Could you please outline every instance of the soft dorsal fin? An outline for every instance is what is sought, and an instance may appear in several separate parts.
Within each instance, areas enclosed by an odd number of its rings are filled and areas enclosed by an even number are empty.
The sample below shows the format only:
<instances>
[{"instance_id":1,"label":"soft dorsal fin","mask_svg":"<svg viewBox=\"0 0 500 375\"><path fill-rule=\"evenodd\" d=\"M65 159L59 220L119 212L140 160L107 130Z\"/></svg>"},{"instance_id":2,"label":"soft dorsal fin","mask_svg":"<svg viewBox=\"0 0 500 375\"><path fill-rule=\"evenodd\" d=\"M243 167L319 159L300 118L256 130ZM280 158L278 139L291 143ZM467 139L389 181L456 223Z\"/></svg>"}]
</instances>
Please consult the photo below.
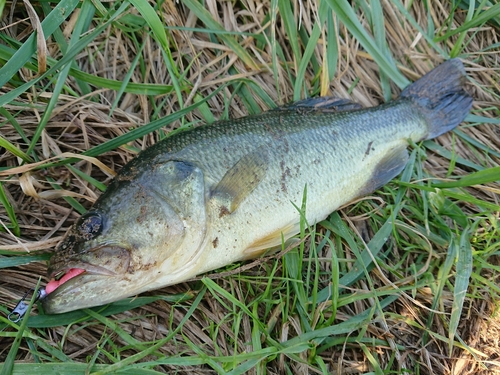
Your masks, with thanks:
<instances>
[{"instance_id":1,"label":"soft dorsal fin","mask_svg":"<svg viewBox=\"0 0 500 375\"><path fill-rule=\"evenodd\" d=\"M274 110L303 110L310 111L308 110L339 112L344 111L357 110L363 108L360 104L347 99L332 97L318 97L314 98L310 98L302 100L280 107L279 107Z\"/></svg>"},{"instance_id":2,"label":"soft dorsal fin","mask_svg":"<svg viewBox=\"0 0 500 375\"><path fill-rule=\"evenodd\" d=\"M212 191L211 195L211 199L215 199L221 207L220 216L234 212L240 204L259 184L264 178L267 172L269 163L268 158L268 152L264 146L260 146L250 153L242 157L233 167L229 169Z\"/></svg>"}]
</instances>

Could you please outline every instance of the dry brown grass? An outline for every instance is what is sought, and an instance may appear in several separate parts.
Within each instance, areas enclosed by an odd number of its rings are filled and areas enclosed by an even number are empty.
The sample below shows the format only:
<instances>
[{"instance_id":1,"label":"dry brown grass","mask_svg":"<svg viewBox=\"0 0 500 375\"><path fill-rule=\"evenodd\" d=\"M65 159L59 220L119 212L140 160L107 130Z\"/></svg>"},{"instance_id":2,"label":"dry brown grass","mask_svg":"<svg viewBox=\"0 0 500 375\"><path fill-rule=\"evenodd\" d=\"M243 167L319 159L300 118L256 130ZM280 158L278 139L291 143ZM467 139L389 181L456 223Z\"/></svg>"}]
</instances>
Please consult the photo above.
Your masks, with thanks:
<instances>
[{"instance_id":1,"label":"dry brown grass","mask_svg":"<svg viewBox=\"0 0 500 375\"><path fill-rule=\"evenodd\" d=\"M421 374L500 374L499 318L496 310L495 292L474 284L466 301L458 334L471 351L456 347L449 353L445 342L432 335L426 345L422 345L423 330L417 327L426 325L434 294L429 287L410 291L387 308L392 313L367 325L366 337L379 338L406 347L402 351L380 343L368 347L384 369L393 360L392 369L402 374L406 367L411 374L418 364ZM266 38L263 46L252 36L245 37L241 45L254 60L254 66L244 63L227 45L203 32L172 28L169 32L171 48L177 68L193 86L182 92L183 107L193 104L196 92L205 97L222 85L231 83L207 102L212 113L218 119L228 110L230 118L248 114L248 107L239 95L233 96L235 78L243 78L255 83L278 105L293 99L293 87L285 67L295 74L300 63L291 50L283 23L278 19L275 29L276 39L286 58L279 66L278 77L273 76L271 42ZM41 161L65 152L77 154L180 109L179 99L175 94L154 97L127 93L120 97L117 108L111 113L111 107L117 98L117 91L94 87L90 96L70 95L81 91L74 78L67 79L68 91L60 97L35 151ZM99 195L99 190L63 165L39 170L27 165L23 174L2 173L0 178L18 219L22 235L17 238L7 231L0 231L0 250L34 253L51 251L79 215L61 196L73 196L87 209ZM226 356L251 350L253 322L245 313L235 318L225 304L207 292L195 311L184 324L181 333L157 351L167 356L208 354ZM156 42L146 31L134 33L143 39L142 68L132 69L132 63L138 52L134 40L115 23L96 39L74 61L82 71L104 78L122 80L132 70L131 82L171 85L172 81ZM365 106L377 105L383 101L378 66L346 28L340 23L338 42L341 50L335 77L319 76L311 63L305 73L305 86L316 94L349 97ZM483 52L486 47L500 42L499 31L494 24L486 24L469 33L472 38L463 51L465 67L470 78L468 89L474 96L474 110L480 116L495 117L500 90L499 49ZM116 329L96 320L69 326L33 330L48 344L59 348L72 360L86 363L98 350L107 350L120 360L137 353ZM442 61L443 57L414 29L388 1L383 1L387 43L401 71L413 81ZM167 336L184 318L193 301L176 304L159 301L112 317L108 320L138 341L147 343ZM246 32L264 37L265 19L270 12L268 3L249 0L236 3L208 0L205 8L228 31ZM2 270L0 274L0 305L10 308L41 277L45 283L46 264L38 262ZM358 343L346 343L326 349L321 355L329 374L355 374L374 370L367 356ZM267 259L243 273L244 282L238 275L216 278L217 284L248 306L254 296L264 291L269 270L275 263ZM33 136L52 93L32 90L3 107L22 127L29 140ZM271 312L258 311L270 318L265 323L274 339L283 341L300 334L302 329L297 315L283 316L283 304L277 303ZM116 172L139 151L158 141L160 133L154 133L98 157L99 162ZM305 364L311 352L305 350L295 355L279 354L264 365L267 373L319 373L319 367ZM439 137L437 143L447 149L452 147L457 156L485 167L497 166L500 160L493 155L487 158L462 139L450 133ZM166 25L187 28L205 26L187 7L172 1L160 3ZM2 32L21 41L33 31L18 3L2 20ZM498 125L485 124L477 126L464 125L460 128L467 136L500 153L500 129ZM318 5L308 1L296 3L297 20L308 35L313 29ZM428 150L424 169L436 177L446 178L450 160ZM450 313L452 296L443 292L439 313L435 314L431 332L447 337L447 328L442 312ZM499 205L499 185L491 183L467 189L478 199ZM111 173L85 159L72 165L106 185L112 177ZM158 364L154 369L165 373L204 374L216 372L209 366L180 366ZM371 208L361 210L348 207L342 212L351 219L355 228L365 228L368 239L374 236L366 224ZM339 308L335 322L340 322L365 310L373 301L361 300ZM450 2L432 2L431 16L434 24L445 25L449 22ZM1 114L1 136L25 150L25 144L9 121ZM497 254L487 260L498 268L482 269L481 276L499 286L499 263ZM421 2L412 2L411 12L422 28L427 29L427 11ZM21 161L11 153L1 150L0 167L18 167ZM194 281L163 289L158 293L173 294L200 287ZM0 335L0 359L4 361L14 338ZM18 361L34 362L34 356L24 341L17 356ZM58 43L50 38L47 43L47 53L55 59L61 56ZM387 285L386 276L375 270L371 275L377 289ZM313 52L319 63L327 59L322 38ZM183 123L200 121L204 117L198 110L186 115ZM463 202L461 208L473 216L479 211L478 206ZM456 12L452 21L454 28L464 23L465 13ZM63 24L64 36L71 35L75 17ZM471 169L457 164L452 175L470 174ZM29 80L35 73L27 69L19 71L19 80ZM0 206L0 225L10 222L6 211ZM444 49L452 49L456 36L439 45ZM264 111L269 107L260 96L255 96L258 106ZM50 177L65 190L58 192L47 182ZM111 359L100 353L97 363L112 363ZM183 126L180 121L165 127L164 132ZM362 281L355 286L360 293L370 287ZM437 249L433 259L444 259L443 249ZM417 252L409 261L421 262L422 252ZM368 29L368 21L360 10L359 19ZM324 304L317 311L329 314L329 304ZM321 261L322 271L329 271L330 262ZM330 259L330 250L326 249L319 259ZM498 225L498 214L489 221L491 226ZM264 369L257 366L248 373L263 373ZM278 259L276 275L281 276L282 267ZM10 84L1 89L5 94L13 89ZM323 78L323 84L312 84L317 78ZM478 231L492 231L486 224ZM393 83L393 92L400 92ZM154 360L154 355L142 360Z\"/></svg>"}]
</instances>

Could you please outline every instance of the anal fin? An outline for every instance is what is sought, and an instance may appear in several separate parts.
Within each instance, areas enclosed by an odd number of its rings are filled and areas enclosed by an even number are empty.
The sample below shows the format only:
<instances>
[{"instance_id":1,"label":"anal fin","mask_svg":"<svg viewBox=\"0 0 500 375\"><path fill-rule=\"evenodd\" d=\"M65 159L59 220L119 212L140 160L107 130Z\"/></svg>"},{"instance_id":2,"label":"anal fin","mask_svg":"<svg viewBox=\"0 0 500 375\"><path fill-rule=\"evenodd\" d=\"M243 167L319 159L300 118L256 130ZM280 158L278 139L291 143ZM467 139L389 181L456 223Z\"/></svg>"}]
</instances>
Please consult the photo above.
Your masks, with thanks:
<instances>
[{"instance_id":1,"label":"anal fin","mask_svg":"<svg viewBox=\"0 0 500 375\"><path fill-rule=\"evenodd\" d=\"M289 241L292 236L296 234L299 230L299 224L290 224L290 225L268 234L263 237L258 239L254 242L248 247L244 251L244 259L250 259L258 257L265 253L268 249L272 249L282 245L283 239L285 240L285 245Z\"/></svg>"},{"instance_id":2,"label":"anal fin","mask_svg":"<svg viewBox=\"0 0 500 375\"><path fill-rule=\"evenodd\" d=\"M360 197L369 194L390 181L400 173L406 165L409 157L406 145L400 145L391 150L379 161L366 185L359 190L358 197Z\"/></svg>"}]
</instances>

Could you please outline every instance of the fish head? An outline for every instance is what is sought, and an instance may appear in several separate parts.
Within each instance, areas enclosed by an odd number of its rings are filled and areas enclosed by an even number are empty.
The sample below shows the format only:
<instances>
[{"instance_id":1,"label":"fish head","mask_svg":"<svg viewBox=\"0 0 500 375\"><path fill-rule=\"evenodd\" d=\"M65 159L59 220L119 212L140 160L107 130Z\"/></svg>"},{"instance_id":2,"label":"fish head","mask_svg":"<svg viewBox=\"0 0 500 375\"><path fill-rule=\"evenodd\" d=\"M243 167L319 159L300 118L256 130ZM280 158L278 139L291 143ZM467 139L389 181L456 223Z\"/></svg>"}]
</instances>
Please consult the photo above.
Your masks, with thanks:
<instances>
[{"instance_id":1,"label":"fish head","mask_svg":"<svg viewBox=\"0 0 500 375\"><path fill-rule=\"evenodd\" d=\"M155 174L132 181L113 183L90 210L79 218L69 230L62 242L57 247L54 255L50 261L48 271L49 278L61 277L68 280L61 283L42 300L46 313L58 313L110 303L164 285L164 281L186 266L192 247L185 249L195 241L200 242L204 232L204 195L200 181L173 181L163 192L159 187L165 186L158 180ZM199 212L197 216L182 208L189 207L193 210L190 204L195 204ZM168 174L162 176L161 182L168 176L172 181L171 173L163 168L157 168ZM77 276L69 278L67 275L75 269L79 270ZM196 226L191 222L198 219Z\"/></svg>"}]
</instances>

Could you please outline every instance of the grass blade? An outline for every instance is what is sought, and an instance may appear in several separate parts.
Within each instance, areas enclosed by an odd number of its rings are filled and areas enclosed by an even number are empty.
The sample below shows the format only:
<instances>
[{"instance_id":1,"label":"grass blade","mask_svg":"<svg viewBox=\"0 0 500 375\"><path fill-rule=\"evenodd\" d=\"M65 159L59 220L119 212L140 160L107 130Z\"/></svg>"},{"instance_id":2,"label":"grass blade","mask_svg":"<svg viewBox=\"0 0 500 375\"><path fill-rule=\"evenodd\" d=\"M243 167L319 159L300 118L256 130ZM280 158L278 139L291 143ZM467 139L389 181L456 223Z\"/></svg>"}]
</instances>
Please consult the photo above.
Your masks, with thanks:
<instances>
[{"instance_id":1,"label":"grass blade","mask_svg":"<svg viewBox=\"0 0 500 375\"><path fill-rule=\"evenodd\" d=\"M51 116L53 110L58 102L59 96L65 84L71 67L71 63L68 63L60 72L56 77L57 77L51 97L45 111L27 150L27 154L31 154L36 144L47 124ZM69 50L74 46L84 31L85 18L79 18L76 24L70 41L68 46ZM85 0L81 6L81 12L88 13L93 6L90 0Z\"/></svg>"},{"instance_id":2,"label":"grass blade","mask_svg":"<svg viewBox=\"0 0 500 375\"><path fill-rule=\"evenodd\" d=\"M16 156L20 158L24 161L29 163L34 161L26 154L17 147L0 135L0 147L2 147Z\"/></svg>"},{"instance_id":3,"label":"grass blade","mask_svg":"<svg viewBox=\"0 0 500 375\"><path fill-rule=\"evenodd\" d=\"M385 31L384 16L383 12L382 7L379 0L370 0L371 14L371 22L373 30L373 34L377 45L381 52L390 59L391 55L387 45L387 40ZM381 71L380 76L381 85L385 101L392 99L389 77L384 71Z\"/></svg>"},{"instance_id":4,"label":"grass blade","mask_svg":"<svg viewBox=\"0 0 500 375\"><path fill-rule=\"evenodd\" d=\"M359 21L357 16L353 10L351 4L346 0L326 0L339 19L347 28L350 32L370 54L381 70L387 75L401 88L406 87L410 82L403 76L397 68L396 65L391 57L384 54L377 45L371 36L368 34Z\"/></svg>"},{"instance_id":5,"label":"grass blade","mask_svg":"<svg viewBox=\"0 0 500 375\"><path fill-rule=\"evenodd\" d=\"M221 32L225 30L217 21L215 21L209 11L206 10L198 1L194 0L185 0L183 3L205 24L208 29L212 29ZM226 45L246 64L253 70L258 71L259 68L252 57L248 53L245 49L243 49L233 36L228 34L220 33L222 34L217 34L219 38L223 40Z\"/></svg>"},{"instance_id":6,"label":"grass blade","mask_svg":"<svg viewBox=\"0 0 500 375\"><path fill-rule=\"evenodd\" d=\"M430 14L428 15L429 23L429 30L425 31L418 22L417 22L406 8L404 4L402 4L400 0L391 0L391 2L401 13L404 17L426 40L429 45L434 49L442 56L449 58L449 55L434 41L434 37L433 28L431 28L431 24L432 18Z\"/></svg>"},{"instance_id":7,"label":"grass blade","mask_svg":"<svg viewBox=\"0 0 500 375\"><path fill-rule=\"evenodd\" d=\"M306 46L306 48L300 61L294 85L294 93L293 100L297 101L301 99L301 92L303 84L305 80L305 72L307 67L310 63L315 49L318 43L319 38L321 35L322 24L315 22L314 26ZM322 23L325 18L326 14L326 3L322 2L320 4L320 22Z\"/></svg>"},{"instance_id":8,"label":"grass blade","mask_svg":"<svg viewBox=\"0 0 500 375\"><path fill-rule=\"evenodd\" d=\"M29 315L36 298L39 287L40 281L39 281L32 296L27 309L26 313L23 318L20 325L15 339L9 350L9 352L2 367L0 371L0 375L10 375L12 372L14 366L14 362L22 340L24 333L27 328L27 326Z\"/></svg>"},{"instance_id":9,"label":"grass blade","mask_svg":"<svg viewBox=\"0 0 500 375\"><path fill-rule=\"evenodd\" d=\"M470 242L470 228L465 228L460 235L459 241L455 240L455 246L458 246L457 254L455 283L453 293L453 301L448 334L449 344L449 352L451 356L454 343L454 340L460 320L472 270L472 250Z\"/></svg>"},{"instance_id":10,"label":"grass blade","mask_svg":"<svg viewBox=\"0 0 500 375\"><path fill-rule=\"evenodd\" d=\"M108 17L110 18L97 27L91 32L87 34L79 40L67 54L45 73L33 79L1 96L0 97L0 107L12 101L30 88L44 79L50 78L55 73L71 62L78 53L82 50L101 33L118 17L126 10L127 6L125 3L120 8ZM0 71L0 76L2 78L6 64ZM17 52L12 59L15 59Z\"/></svg>"},{"instance_id":11,"label":"grass blade","mask_svg":"<svg viewBox=\"0 0 500 375\"><path fill-rule=\"evenodd\" d=\"M6 211L11 222L10 228L15 236L20 236L20 228L17 220L15 211L12 205L8 199L6 194L5 193L4 188L1 182L0 183L0 202L4 207ZM0 225L0 231L4 231L6 229L2 226L6 224L3 224L3 222L1 227ZM9 227L8 225L7 228Z\"/></svg>"},{"instance_id":12,"label":"grass blade","mask_svg":"<svg viewBox=\"0 0 500 375\"><path fill-rule=\"evenodd\" d=\"M9 268L27 264L32 262L45 261L49 260L52 254L39 254L41 255L18 256L0 256L0 269Z\"/></svg>"},{"instance_id":13,"label":"grass blade","mask_svg":"<svg viewBox=\"0 0 500 375\"><path fill-rule=\"evenodd\" d=\"M494 167L475 172L460 178L456 181L436 183L431 185L432 187L439 188L447 188L464 187L476 185L480 185L492 182L496 182L500 181L500 166Z\"/></svg>"},{"instance_id":14,"label":"grass blade","mask_svg":"<svg viewBox=\"0 0 500 375\"><path fill-rule=\"evenodd\" d=\"M141 0L127 0L140 12L144 19L151 29L155 38L159 43L164 50L168 49L168 42L163 22L161 21L153 7L147 1Z\"/></svg>"},{"instance_id":15,"label":"grass blade","mask_svg":"<svg viewBox=\"0 0 500 375\"><path fill-rule=\"evenodd\" d=\"M178 120L204 103L223 89L223 85L216 90L201 101L197 102L190 106L157 120L153 121L146 125L142 126L116 138L110 140L92 148L83 153L83 155L90 156L98 156L104 153L117 148L127 143L135 140L175 121Z\"/></svg>"},{"instance_id":16,"label":"grass blade","mask_svg":"<svg viewBox=\"0 0 500 375\"><path fill-rule=\"evenodd\" d=\"M294 60L293 59L297 71L297 61L300 61L301 57L300 49L298 41L299 41L295 19L291 6L291 2L286 0L278 0L279 13L284 24L286 30L289 37L290 45L292 49Z\"/></svg>"},{"instance_id":17,"label":"grass blade","mask_svg":"<svg viewBox=\"0 0 500 375\"><path fill-rule=\"evenodd\" d=\"M12 59L9 59L0 70L0 87L2 87L23 67L25 63L29 61L37 49L36 42L36 35L32 34L27 40L15 53ZM42 22L42 27L45 38L49 38L53 33L71 14L79 3L79 0L61 0L52 11Z\"/></svg>"},{"instance_id":18,"label":"grass blade","mask_svg":"<svg viewBox=\"0 0 500 375\"><path fill-rule=\"evenodd\" d=\"M192 305L180 323L175 330L171 332L168 336L160 340L155 344L136 354L132 355L125 359L107 367L106 369L92 373L95 375L101 375L115 372L123 368L128 365L132 364L149 355L153 353L167 343L174 337L177 332L181 330L183 326L193 313L202 299L207 289L203 288L199 293Z\"/></svg>"},{"instance_id":19,"label":"grass blade","mask_svg":"<svg viewBox=\"0 0 500 375\"><path fill-rule=\"evenodd\" d=\"M107 78L101 77L81 71L80 69L74 66L71 66L70 71L71 76L78 80L94 86L108 89L116 91L120 90L123 86L123 82ZM145 83L127 82L123 92L145 95L162 95L171 93L173 89L172 85ZM0 59L8 60L12 59L15 53L15 50L9 47L0 44ZM47 56L47 63L49 67L54 67L54 65L59 64L59 61ZM30 70L36 72L36 65L28 62L25 67ZM3 105L9 101L8 97L6 101L2 96L2 101ZM70 55L74 55L74 49ZM4 112L5 112L5 108L0 108ZM187 87L182 87L184 91ZM97 34L93 34L94 38ZM88 38L88 40L92 40L92 38ZM7 117L7 113L3 115ZM31 86L25 86L29 88Z\"/></svg>"},{"instance_id":20,"label":"grass blade","mask_svg":"<svg viewBox=\"0 0 500 375\"><path fill-rule=\"evenodd\" d=\"M350 286L368 272L373 262L373 260L379 253L389 237L393 228L393 223L388 219L367 245L369 250L364 250L363 252L359 252L357 245L351 246L351 250L357 255L357 259L350 271L339 279L339 287L344 286ZM339 228L345 225L338 215L334 213L331 216L332 223L325 221L321 223L321 225L339 235L341 235ZM318 302L324 302L329 296L333 295L333 292L330 288L326 288L317 293Z\"/></svg>"},{"instance_id":21,"label":"grass blade","mask_svg":"<svg viewBox=\"0 0 500 375\"><path fill-rule=\"evenodd\" d=\"M442 36L435 39L435 41L440 42L446 40L455 35L469 30L475 27L482 25L490 20L500 16L500 2L490 7L485 11L481 12L470 20L465 22L460 26L456 28L449 31Z\"/></svg>"},{"instance_id":22,"label":"grass blade","mask_svg":"<svg viewBox=\"0 0 500 375\"><path fill-rule=\"evenodd\" d=\"M125 144L133 141L143 136L170 124L186 115L207 101L213 96L223 89L223 85L201 101L197 102L190 106L157 120L153 121L148 124L135 129L127 133L96 146L82 153L82 155L94 157L115 149ZM36 169L47 168L62 165L78 161L76 158L69 158L56 162L52 162L35 167ZM179 132L187 129L178 129ZM170 135L174 134L176 132L171 132Z\"/></svg>"},{"instance_id":23,"label":"grass blade","mask_svg":"<svg viewBox=\"0 0 500 375\"><path fill-rule=\"evenodd\" d=\"M162 295L146 297L128 298L108 305L94 308L91 310L98 312L102 317L106 317L146 305L161 300L172 303L179 303L193 298L194 294L193 292L187 292L178 294L163 296ZM69 325L74 323L87 321L91 318L87 310L79 310L55 315L42 315L30 316L27 326L31 328L48 328Z\"/></svg>"}]
</instances>

